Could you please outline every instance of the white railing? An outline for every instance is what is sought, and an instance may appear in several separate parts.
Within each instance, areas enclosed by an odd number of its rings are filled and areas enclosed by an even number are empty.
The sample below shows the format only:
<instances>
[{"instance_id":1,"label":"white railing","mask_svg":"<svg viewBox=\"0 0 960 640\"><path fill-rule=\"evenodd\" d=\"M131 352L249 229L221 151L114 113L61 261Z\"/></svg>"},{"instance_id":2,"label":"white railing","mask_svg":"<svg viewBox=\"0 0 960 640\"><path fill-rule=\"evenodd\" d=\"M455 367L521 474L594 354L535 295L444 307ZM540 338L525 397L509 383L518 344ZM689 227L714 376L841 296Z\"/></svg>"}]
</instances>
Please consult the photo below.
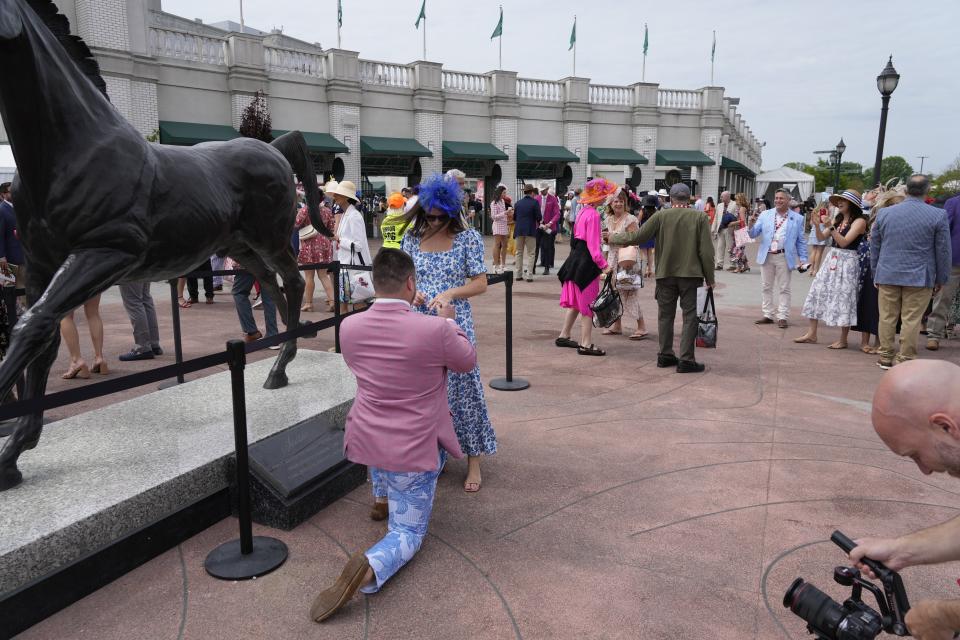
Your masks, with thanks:
<instances>
[{"instance_id":1,"label":"white railing","mask_svg":"<svg viewBox=\"0 0 960 640\"><path fill-rule=\"evenodd\" d=\"M658 107L664 108L685 109L695 109L699 110L701 107L701 95L700 91L690 90L658 89Z\"/></svg>"},{"instance_id":2,"label":"white railing","mask_svg":"<svg viewBox=\"0 0 960 640\"><path fill-rule=\"evenodd\" d=\"M407 66L400 64L360 60L360 77L361 83L394 87L412 88L412 72Z\"/></svg>"},{"instance_id":3,"label":"white railing","mask_svg":"<svg viewBox=\"0 0 960 640\"><path fill-rule=\"evenodd\" d=\"M594 104L607 105L628 106L632 105L632 92L629 87L602 85L589 85L589 103Z\"/></svg>"},{"instance_id":4,"label":"white railing","mask_svg":"<svg viewBox=\"0 0 960 640\"><path fill-rule=\"evenodd\" d=\"M442 71L442 86L443 90L452 92L479 95L488 95L489 91L489 77L485 75L471 73L451 71Z\"/></svg>"},{"instance_id":5,"label":"white railing","mask_svg":"<svg viewBox=\"0 0 960 640\"><path fill-rule=\"evenodd\" d=\"M153 27L149 31L149 42L150 54L154 56L172 58L192 61L216 65L226 65L226 39L197 35Z\"/></svg>"},{"instance_id":6,"label":"white railing","mask_svg":"<svg viewBox=\"0 0 960 640\"><path fill-rule=\"evenodd\" d=\"M556 102L562 102L564 99L564 87L562 82L517 78L517 94L519 98L539 101Z\"/></svg>"},{"instance_id":7,"label":"white railing","mask_svg":"<svg viewBox=\"0 0 960 640\"><path fill-rule=\"evenodd\" d=\"M324 77L323 56L294 50L264 46L264 53L265 66L268 71L303 75L313 77Z\"/></svg>"}]
</instances>

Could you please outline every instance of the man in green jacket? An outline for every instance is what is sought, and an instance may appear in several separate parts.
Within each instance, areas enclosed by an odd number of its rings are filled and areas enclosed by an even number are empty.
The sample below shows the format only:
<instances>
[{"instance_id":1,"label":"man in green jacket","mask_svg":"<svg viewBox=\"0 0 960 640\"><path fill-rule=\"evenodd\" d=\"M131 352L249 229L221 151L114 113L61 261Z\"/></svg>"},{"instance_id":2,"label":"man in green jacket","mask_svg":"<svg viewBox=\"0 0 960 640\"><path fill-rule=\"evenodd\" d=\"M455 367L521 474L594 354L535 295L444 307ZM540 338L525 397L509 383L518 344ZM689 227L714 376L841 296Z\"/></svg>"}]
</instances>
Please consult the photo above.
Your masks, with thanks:
<instances>
[{"instance_id":1,"label":"man in green jacket","mask_svg":"<svg viewBox=\"0 0 960 640\"><path fill-rule=\"evenodd\" d=\"M690 190L686 184L677 183L670 190L671 206L656 213L636 231L610 235L604 232L605 241L620 246L645 243L651 239L656 238L656 297L658 304L659 349L657 366L662 368L676 366L678 373L703 372L704 365L695 361L694 350L698 325L697 302L697 290L706 281L706 286L711 289L714 284L714 249L710 233L710 221L706 214L689 206ZM679 362L673 348L674 324L678 299L683 315L683 326L680 341L680 355Z\"/></svg>"}]
</instances>

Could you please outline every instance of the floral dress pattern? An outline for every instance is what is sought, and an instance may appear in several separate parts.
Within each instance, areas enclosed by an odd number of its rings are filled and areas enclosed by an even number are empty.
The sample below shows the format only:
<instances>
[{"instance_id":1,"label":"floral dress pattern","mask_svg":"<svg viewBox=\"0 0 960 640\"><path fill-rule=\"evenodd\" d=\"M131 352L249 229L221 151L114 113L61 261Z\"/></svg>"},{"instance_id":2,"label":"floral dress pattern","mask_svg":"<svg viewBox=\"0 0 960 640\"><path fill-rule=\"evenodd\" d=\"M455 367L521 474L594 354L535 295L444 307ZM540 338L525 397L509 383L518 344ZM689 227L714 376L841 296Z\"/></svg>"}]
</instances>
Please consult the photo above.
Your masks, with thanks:
<instances>
[{"instance_id":1,"label":"floral dress pattern","mask_svg":"<svg viewBox=\"0 0 960 640\"><path fill-rule=\"evenodd\" d=\"M417 288L426 295L428 301L444 291L463 286L468 279L485 274L483 239L477 231L470 229L457 234L454 238L452 249L445 252L424 252L420 250L420 238L409 233L403 238L402 249L412 257L416 266ZM478 365L469 373L448 372L447 386L449 403L453 419L453 424L463 453L470 456L495 454L497 447L496 436L488 414L479 367ZM476 338L470 300L458 299L453 302L456 312L456 322L476 347ZM414 308L421 313L428 314L426 304Z\"/></svg>"},{"instance_id":2,"label":"floral dress pattern","mask_svg":"<svg viewBox=\"0 0 960 640\"><path fill-rule=\"evenodd\" d=\"M300 240L300 247L298 255L298 265L327 263L332 261L333 249L332 241L322 234L318 233L314 237L304 240ZM334 218L330 209L325 206L321 206L320 216L322 221L330 231L334 229ZM309 215L306 207L302 207L298 213L295 225L298 229L308 223Z\"/></svg>"}]
</instances>

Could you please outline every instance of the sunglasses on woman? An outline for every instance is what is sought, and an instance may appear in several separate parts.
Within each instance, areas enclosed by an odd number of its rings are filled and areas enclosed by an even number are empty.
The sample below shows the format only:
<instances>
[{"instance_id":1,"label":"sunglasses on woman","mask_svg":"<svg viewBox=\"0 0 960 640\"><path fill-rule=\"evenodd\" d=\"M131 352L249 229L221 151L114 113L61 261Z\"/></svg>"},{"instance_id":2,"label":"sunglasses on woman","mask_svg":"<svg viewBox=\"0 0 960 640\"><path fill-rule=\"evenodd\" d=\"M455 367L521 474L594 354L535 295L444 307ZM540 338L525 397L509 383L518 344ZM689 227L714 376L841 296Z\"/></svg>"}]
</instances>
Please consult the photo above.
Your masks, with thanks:
<instances>
[{"instance_id":1,"label":"sunglasses on woman","mask_svg":"<svg viewBox=\"0 0 960 640\"><path fill-rule=\"evenodd\" d=\"M436 221L440 221L445 219L449 216L443 215L439 215L425 214L425 216L426 220L431 222Z\"/></svg>"}]
</instances>

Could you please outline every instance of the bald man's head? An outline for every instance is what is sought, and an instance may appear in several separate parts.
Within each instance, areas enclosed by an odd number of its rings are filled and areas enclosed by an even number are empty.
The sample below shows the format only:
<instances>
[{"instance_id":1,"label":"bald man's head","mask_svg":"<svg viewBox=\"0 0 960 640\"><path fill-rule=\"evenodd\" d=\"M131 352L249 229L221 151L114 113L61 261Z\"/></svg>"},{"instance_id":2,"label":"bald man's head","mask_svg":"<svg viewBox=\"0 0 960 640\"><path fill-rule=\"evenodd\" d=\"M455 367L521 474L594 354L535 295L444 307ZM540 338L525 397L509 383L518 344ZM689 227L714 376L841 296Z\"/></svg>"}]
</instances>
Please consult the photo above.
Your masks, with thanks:
<instances>
[{"instance_id":1,"label":"bald man's head","mask_svg":"<svg viewBox=\"0 0 960 640\"><path fill-rule=\"evenodd\" d=\"M874 396L872 418L874 428L880 437L895 454L912 458L923 473L945 472L960 478L960 366L944 361L934 360L914 360L899 364L887 373L878 386Z\"/></svg>"}]
</instances>

